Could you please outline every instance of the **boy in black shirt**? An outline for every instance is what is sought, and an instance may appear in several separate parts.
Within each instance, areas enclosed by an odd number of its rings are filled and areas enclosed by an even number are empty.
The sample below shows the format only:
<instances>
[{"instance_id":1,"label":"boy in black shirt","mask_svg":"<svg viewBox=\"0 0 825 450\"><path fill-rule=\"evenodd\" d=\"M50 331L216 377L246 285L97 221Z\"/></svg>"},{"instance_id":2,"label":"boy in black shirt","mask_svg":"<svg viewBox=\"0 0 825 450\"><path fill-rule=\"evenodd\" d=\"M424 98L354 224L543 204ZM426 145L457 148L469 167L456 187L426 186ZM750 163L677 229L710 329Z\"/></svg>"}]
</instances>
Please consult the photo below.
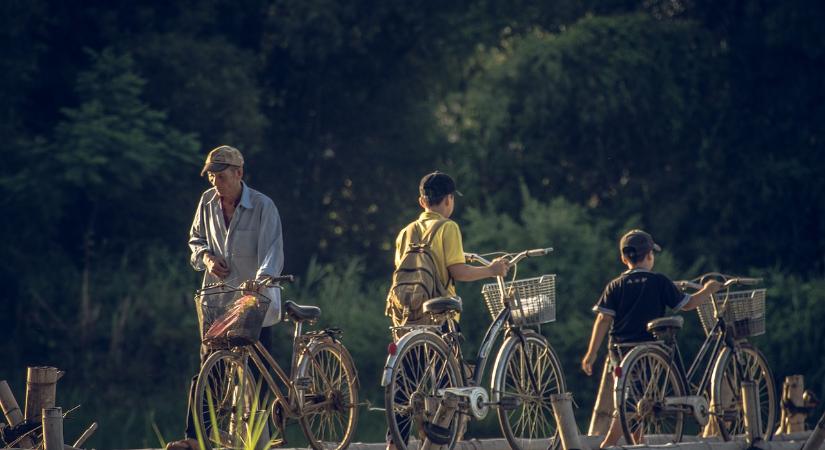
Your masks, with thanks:
<instances>
[{"instance_id":1,"label":"boy in black shirt","mask_svg":"<svg viewBox=\"0 0 825 450\"><path fill-rule=\"evenodd\" d=\"M678 310L692 310L705 301L722 286L718 281L708 281L701 290L691 295L681 293L671 280L661 274L651 272L655 261L654 251L661 251L660 246L654 242L651 235L641 230L631 230L622 237L620 243L621 260L629 269L606 285L602 295L593 309L598 315L594 323L588 350L581 363L583 371L590 377L600 344L609 330L611 344L648 341L654 338L646 329L646 325L649 321L664 316L667 308ZM608 432L600 446L603 448L615 445L622 433L615 409ZM616 364L620 363L611 358L611 363Z\"/></svg>"}]
</instances>

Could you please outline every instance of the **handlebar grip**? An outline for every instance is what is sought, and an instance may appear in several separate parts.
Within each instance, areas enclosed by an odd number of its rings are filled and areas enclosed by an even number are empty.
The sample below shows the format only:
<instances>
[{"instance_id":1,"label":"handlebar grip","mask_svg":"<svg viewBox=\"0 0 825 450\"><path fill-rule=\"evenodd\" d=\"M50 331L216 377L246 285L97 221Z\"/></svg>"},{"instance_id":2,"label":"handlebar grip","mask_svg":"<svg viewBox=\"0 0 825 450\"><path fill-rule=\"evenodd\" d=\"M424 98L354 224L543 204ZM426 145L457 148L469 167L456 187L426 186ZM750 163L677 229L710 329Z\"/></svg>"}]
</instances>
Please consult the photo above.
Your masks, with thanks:
<instances>
[{"instance_id":1,"label":"handlebar grip","mask_svg":"<svg viewBox=\"0 0 825 450\"><path fill-rule=\"evenodd\" d=\"M544 256L552 252L554 248L550 247L547 247L549 248L544 248L528 250L527 252L527 256L529 257L533 257Z\"/></svg>"},{"instance_id":2,"label":"handlebar grip","mask_svg":"<svg viewBox=\"0 0 825 450\"><path fill-rule=\"evenodd\" d=\"M759 284L764 280L761 278L738 277L728 281L733 283L731 284L750 285L754 285Z\"/></svg>"},{"instance_id":3,"label":"handlebar grip","mask_svg":"<svg viewBox=\"0 0 825 450\"><path fill-rule=\"evenodd\" d=\"M271 284L284 282L289 283L293 283L295 278L293 275L280 275L282 276L269 277L268 285L269 284Z\"/></svg>"}]
</instances>

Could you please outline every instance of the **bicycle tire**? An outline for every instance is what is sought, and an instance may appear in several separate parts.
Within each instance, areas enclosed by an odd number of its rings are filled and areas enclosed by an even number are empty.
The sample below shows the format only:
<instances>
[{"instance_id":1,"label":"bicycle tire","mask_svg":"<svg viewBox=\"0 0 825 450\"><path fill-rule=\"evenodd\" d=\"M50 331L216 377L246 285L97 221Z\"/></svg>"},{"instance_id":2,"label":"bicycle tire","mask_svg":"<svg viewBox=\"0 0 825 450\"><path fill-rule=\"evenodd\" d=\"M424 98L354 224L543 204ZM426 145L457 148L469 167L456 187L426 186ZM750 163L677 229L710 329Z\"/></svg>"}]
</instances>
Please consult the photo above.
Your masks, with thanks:
<instances>
[{"instance_id":1,"label":"bicycle tire","mask_svg":"<svg viewBox=\"0 0 825 450\"><path fill-rule=\"evenodd\" d=\"M734 354L730 348L725 347L718 355L711 380L712 394L712 409L722 438L727 441L745 433L744 419L741 396L741 380L739 374L743 373L752 381L757 382L757 391L759 399L759 408L762 428L761 433L763 440L770 440L776 425L777 393L772 372L763 354L757 348L746 342L737 343L737 352L741 358L733 358Z\"/></svg>"},{"instance_id":2,"label":"bicycle tire","mask_svg":"<svg viewBox=\"0 0 825 450\"><path fill-rule=\"evenodd\" d=\"M501 345L493 371L491 388L494 402L500 402L502 398L510 396L521 400L521 405L509 411L501 407L496 409L502 433L513 450L547 450L547 440L554 437L554 442L558 443L558 432L550 400L551 395L565 392L565 383L560 362L556 353L544 337L531 330L524 332L524 341L518 336L510 335Z\"/></svg>"},{"instance_id":3,"label":"bicycle tire","mask_svg":"<svg viewBox=\"0 0 825 450\"><path fill-rule=\"evenodd\" d=\"M241 449L248 447L247 443L261 435L256 435L255 430L260 428L255 417L257 412L263 412L265 408L259 408L255 382L246 365L238 354L225 350L221 350L211 354L201 367L196 384L193 416L200 440L206 449L216 448ZM208 418L210 425L208 429L204 417ZM263 415L263 425L267 423L266 415ZM196 414L199 410L204 414Z\"/></svg>"},{"instance_id":4,"label":"bicycle tire","mask_svg":"<svg viewBox=\"0 0 825 450\"><path fill-rule=\"evenodd\" d=\"M663 350L651 345L641 345L631 350L620 363L621 375L617 383L616 402L625 442L629 444L642 444L650 435L655 435L663 442L648 442L658 444L668 442L680 442L684 429L685 413L681 411L673 412L662 412L665 397L683 397L686 392L684 382L677 368L669 362L669 358Z\"/></svg>"},{"instance_id":5,"label":"bicycle tire","mask_svg":"<svg viewBox=\"0 0 825 450\"><path fill-rule=\"evenodd\" d=\"M326 340L313 342L300 357L296 377L308 379L309 383L306 389L299 390L298 402L302 409L312 406L313 402L325 403L323 409L304 413L299 420L304 433L313 449L318 450L343 450L349 445L358 422L358 378L352 358L344 346L337 342Z\"/></svg>"},{"instance_id":6,"label":"bicycle tire","mask_svg":"<svg viewBox=\"0 0 825 450\"><path fill-rule=\"evenodd\" d=\"M422 425L426 416L432 417L436 412L438 405L438 390L453 387L461 387L463 383L460 375L458 362L443 340L432 332L424 332L413 336L397 349L397 357L392 368L390 381L385 387L385 404L389 435L397 450L407 450L408 443L402 430L408 428L407 438L415 435L423 442L425 435ZM451 422L447 432L448 449L452 449L459 437L462 424L461 416L457 413ZM415 399L423 400L424 410L417 412L413 406Z\"/></svg>"}]
</instances>

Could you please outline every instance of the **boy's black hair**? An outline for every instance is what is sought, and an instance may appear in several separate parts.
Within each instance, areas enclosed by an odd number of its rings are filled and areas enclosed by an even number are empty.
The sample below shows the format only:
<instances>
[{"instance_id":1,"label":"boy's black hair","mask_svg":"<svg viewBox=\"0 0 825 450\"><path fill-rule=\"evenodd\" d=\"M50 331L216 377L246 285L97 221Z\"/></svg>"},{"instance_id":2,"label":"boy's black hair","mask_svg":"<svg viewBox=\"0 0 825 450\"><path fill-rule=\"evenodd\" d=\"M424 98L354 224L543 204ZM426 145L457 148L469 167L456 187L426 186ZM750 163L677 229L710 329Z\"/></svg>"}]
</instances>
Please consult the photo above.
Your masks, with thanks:
<instances>
[{"instance_id":1,"label":"boy's black hair","mask_svg":"<svg viewBox=\"0 0 825 450\"><path fill-rule=\"evenodd\" d=\"M648 251L640 254L636 252L634 248L625 247L627 248L622 249L622 254L629 262L633 264L637 264L645 259L648 253L651 253L653 250Z\"/></svg>"},{"instance_id":2,"label":"boy's black hair","mask_svg":"<svg viewBox=\"0 0 825 450\"><path fill-rule=\"evenodd\" d=\"M449 194L446 194L435 197L427 196L423 196L425 204L430 207L436 206L442 203L444 200Z\"/></svg>"}]
</instances>

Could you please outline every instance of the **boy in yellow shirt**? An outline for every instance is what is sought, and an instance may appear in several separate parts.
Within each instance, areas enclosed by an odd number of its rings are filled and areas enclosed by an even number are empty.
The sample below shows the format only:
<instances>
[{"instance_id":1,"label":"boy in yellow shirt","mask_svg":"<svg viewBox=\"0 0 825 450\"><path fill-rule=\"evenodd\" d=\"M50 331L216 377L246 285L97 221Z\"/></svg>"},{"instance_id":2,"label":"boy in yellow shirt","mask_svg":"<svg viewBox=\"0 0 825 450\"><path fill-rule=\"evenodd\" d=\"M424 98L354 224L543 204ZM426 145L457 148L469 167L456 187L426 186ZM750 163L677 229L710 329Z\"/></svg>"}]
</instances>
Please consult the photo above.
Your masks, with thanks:
<instances>
[{"instance_id":1,"label":"boy in yellow shirt","mask_svg":"<svg viewBox=\"0 0 825 450\"><path fill-rule=\"evenodd\" d=\"M422 177L419 186L419 204L423 210L417 220L404 227L396 238L395 264L397 268L411 240L410 233L417 227L417 236L425 236L432 227L437 226L430 241L430 249L437 274L436 282L440 282L447 296L456 297L455 280L468 282L496 276L505 276L509 268L506 260L496 258L490 266L484 267L466 265L460 230L457 223L449 219L454 210L456 195L462 195L456 188L454 180L447 174L436 171ZM401 313L397 308L390 307L387 312L395 324L406 323L406 318L400 317ZM388 431L387 436L387 450L395 450L395 446ZM405 437L409 435L409 422L401 430Z\"/></svg>"}]
</instances>

